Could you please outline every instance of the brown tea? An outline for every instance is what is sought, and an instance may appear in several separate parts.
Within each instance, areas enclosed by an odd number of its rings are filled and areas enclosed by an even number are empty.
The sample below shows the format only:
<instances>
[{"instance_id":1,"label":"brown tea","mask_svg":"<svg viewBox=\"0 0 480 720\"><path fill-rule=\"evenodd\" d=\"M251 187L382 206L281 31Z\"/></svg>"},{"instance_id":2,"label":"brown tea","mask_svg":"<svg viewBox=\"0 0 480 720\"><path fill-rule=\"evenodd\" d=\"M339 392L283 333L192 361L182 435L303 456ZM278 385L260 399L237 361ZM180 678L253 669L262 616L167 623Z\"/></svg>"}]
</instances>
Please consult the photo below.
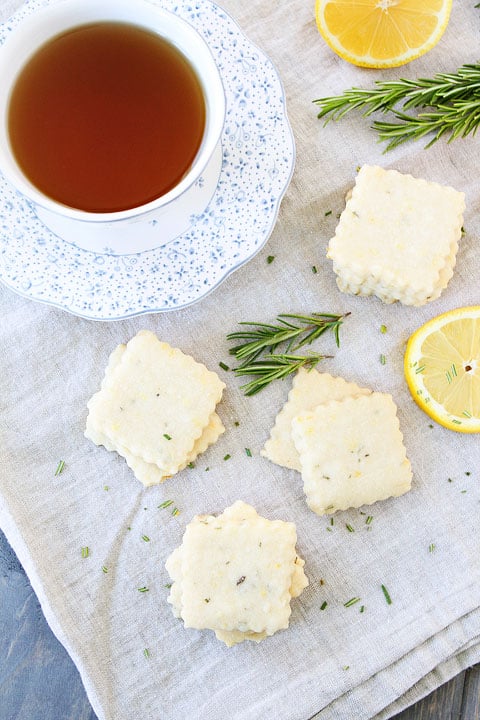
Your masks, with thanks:
<instances>
[{"instance_id":1,"label":"brown tea","mask_svg":"<svg viewBox=\"0 0 480 720\"><path fill-rule=\"evenodd\" d=\"M10 143L17 162L28 179L45 195L68 206L90 212L114 212L139 206L160 197L175 186L189 170L201 143L205 126L205 102L200 82L190 63L178 49L161 37L140 27L120 22L102 22L76 27L50 40L36 52L23 68L13 88L8 111Z\"/></svg>"}]
</instances>

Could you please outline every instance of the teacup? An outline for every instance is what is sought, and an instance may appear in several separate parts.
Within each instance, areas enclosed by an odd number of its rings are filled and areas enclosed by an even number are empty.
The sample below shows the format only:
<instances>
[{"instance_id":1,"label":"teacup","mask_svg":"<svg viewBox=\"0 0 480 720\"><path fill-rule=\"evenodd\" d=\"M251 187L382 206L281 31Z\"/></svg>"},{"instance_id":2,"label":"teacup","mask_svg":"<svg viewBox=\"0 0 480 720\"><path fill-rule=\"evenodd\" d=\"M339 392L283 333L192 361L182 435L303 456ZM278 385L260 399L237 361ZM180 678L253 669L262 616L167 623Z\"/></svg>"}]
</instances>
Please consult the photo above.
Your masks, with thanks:
<instances>
[{"instance_id":1,"label":"teacup","mask_svg":"<svg viewBox=\"0 0 480 720\"><path fill-rule=\"evenodd\" d=\"M191 25L173 13L139 0L61 0L23 19L7 38L0 50L0 104L3 109L0 125L0 169L13 187L29 200L39 219L59 237L84 249L99 253L128 254L141 252L161 246L190 227L193 217L205 210L215 190L221 167L221 150L220 141L225 115L225 97L221 78L213 56L205 41ZM200 85L205 111L203 133L192 162L174 185L159 196L142 204L113 211L91 211L72 206L49 195L31 180L18 161L9 128L9 106L18 77L31 57L53 39L77 29L102 23L123 23L155 33L175 48L192 68Z\"/></svg>"}]
</instances>

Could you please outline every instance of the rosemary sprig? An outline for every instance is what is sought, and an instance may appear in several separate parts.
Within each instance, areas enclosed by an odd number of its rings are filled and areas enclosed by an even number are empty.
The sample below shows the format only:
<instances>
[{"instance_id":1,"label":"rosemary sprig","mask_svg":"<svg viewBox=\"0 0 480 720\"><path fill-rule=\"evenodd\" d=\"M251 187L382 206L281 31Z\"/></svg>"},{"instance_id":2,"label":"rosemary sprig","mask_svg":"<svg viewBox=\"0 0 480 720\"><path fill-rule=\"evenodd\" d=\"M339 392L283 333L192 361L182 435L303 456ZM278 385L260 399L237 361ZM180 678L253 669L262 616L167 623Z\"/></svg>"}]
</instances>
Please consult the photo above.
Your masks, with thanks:
<instances>
[{"instance_id":1,"label":"rosemary sprig","mask_svg":"<svg viewBox=\"0 0 480 720\"><path fill-rule=\"evenodd\" d=\"M320 360L333 356L321 355L315 352L308 355L302 356L287 354L277 354L267 355L264 360L257 360L234 369L237 376L252 375L257 377L241 386L246 396L251 396L257 393L269 384L274 380L284 378L301 368L312 369Z\"/></svg>"},{"instance_id":2,"label":"rosemary sprig","mask_svg":"<svg viewBox=\"0 0 480 720\"><path fill-rule=\"evenodd\" d=\"M329 329L333 331L337 346L339 346L339 330L344 318L349 314L341 315L322 313L312 313L311 315L285 314L277 315L276 324L249 322L240 323L245 329L227 335L227 340L240 340L245 341L232 347L229 351L241 364L233 370L237 376L255 376L252 380L241 387L247 396L254 395L274 380L283 378L295 372L301 367L311 369L322 359L330 356L313 353L302 355L295 354L300 348L313 342ZM281 348L282 352L277 352Z\"/></svg>"},{"instance_id":3,"label":"rosemary sprig","mask_svg":"<svg viewBox=\"0 0 480 720\"><path fill-rule=\"evenodd\" d=\"M326 118L326 124L331 120L338 120L352 110L362 110L365 118L376 112L392 112L397 122L374 121L372 127L378 132L380 140L387 142L387 151L408 140L418 140L432 133L432 137L425 147L430 146L445 134L449 134L448 143L457 138L475 134L480 124L480 64L464 64L454 73L439 73L430 78L420 78L416 80L403 79L388 81L376 81L375 87L367 89L354 87L337 96L319 98L313 102L320 107L319 118ZM416 108L424 110L415 115L404 112Z\"/></svg>"},{"instance_id":4,"label":"rosemary sprig","mask_svg":"<svg viewBox=\"0 0 480 720\"><path fill-rule=\"evenodd\" d=\"M277 324L271 324L251 322L240 322L241 326L249 326L247 329L231 333L227 337L228 341L239 339L248 341L230 349L230 354L235 356L237 360L250 362L258 357L265 351L273 355L281 344L286 344L285 352L294 352L306 344L310 344L330 328L334 331L337 346L339 346L339 329L343 319L349 314L341 315L322 313L313 313L309 316L296 314L281 314L277 316ZM291 320L297 320L299 324L294 324Z\"/></svg>"}]
</instances>

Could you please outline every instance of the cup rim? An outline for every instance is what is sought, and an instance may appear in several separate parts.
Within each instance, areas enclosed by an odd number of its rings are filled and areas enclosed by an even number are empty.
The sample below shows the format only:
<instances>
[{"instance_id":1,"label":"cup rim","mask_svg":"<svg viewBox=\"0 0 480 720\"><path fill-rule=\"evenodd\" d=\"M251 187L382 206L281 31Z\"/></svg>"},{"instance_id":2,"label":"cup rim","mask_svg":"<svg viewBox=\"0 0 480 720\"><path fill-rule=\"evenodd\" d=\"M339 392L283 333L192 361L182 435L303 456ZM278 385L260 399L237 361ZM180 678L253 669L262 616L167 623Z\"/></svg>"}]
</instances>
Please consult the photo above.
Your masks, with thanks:
<instances>
[{"instance_id":1,"label":"cup rim","mask_svg":"<svg viewBox=\"0 0 480 720\"><path fill-rule=\"evenodd\" d=\"M85 16L83 20L75 20L51 32L34 45L7 82L7 99L0 128L0 170L15 189L36 205L71 220L96 223L114 223L138 217L156 210L168 207L193 186L207 166L220 139L225 120L226 100L222 79L213 55L207 43L195 27L172 11L141 0L135 1L135 19L123 19L122 10L132 11L132 0L61 0L36 11L22 21L0 47L0 69L2 64L2 51L8 51L12 40L18 42L19 34L22 30L24 35L33 30L38 22L54 15L63 13L71 7L79 10ZM191 57L187 57L201 82L207 106L206 126L201 144L189 169L175 187L157 198L141 205L119 211L101 212L88 211L66 205L49 197L31 183L16 162L6 128L6 120L9 104L8 99L19 73L25 64L42 45L66 30L92 22L114 21L129 23L160 34L160 28L154 27L146 21L142 23L142 15L138 8L160 19L165 18L174 23L193 38L208 60L209 68L204 74ZM174 44L183 55L188 56L170 35L164 34L165 39ZM213 115L208 105L208 100L213 97L216 105ZM208 85L203 79L208 73ZM94 13L96 17L88 17L89 12Z\"/></svg>"}]
</instances>

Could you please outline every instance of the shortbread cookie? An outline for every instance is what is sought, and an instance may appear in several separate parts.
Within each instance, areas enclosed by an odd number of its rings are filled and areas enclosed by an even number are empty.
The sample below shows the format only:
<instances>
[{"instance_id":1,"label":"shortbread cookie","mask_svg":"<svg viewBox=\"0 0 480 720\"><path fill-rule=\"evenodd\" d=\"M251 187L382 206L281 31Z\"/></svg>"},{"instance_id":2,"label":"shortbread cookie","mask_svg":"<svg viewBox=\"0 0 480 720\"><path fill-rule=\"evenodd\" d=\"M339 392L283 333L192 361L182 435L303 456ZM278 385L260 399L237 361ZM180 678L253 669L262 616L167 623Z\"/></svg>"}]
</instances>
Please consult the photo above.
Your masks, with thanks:
<instances>
[{"instance_id":1,"label":"shortbread cookie","mask_svg":"<svg viewBox=\"0 0 480 720\"><path fill-rule=\"evenodd\" d=\"M374 392L369 395L352 397L319 405L314 411L299 414L292 420L292 435L301 460L304 490L309 507L319 515L361 506L406 493L410 489L412 475L396 413L397 408L389 394Z\"/></svg>"},{"instance_id":2,"label":"shortbread cookie","mask_svg":"<svg viewBox=\"0 0 480 720\"><path fill-rule=\"evenodd\" d=\"M452 276L461 235L465 205L464 194L451 188L379 167L365 165L359 170L354 188L341 215L335 234L328 246L327 257L333 260L333 268L337 276L337 284L342 291L360 295L375 295L387 303L398 301L407 305L422 305L438 297Z\"/></svg>"},{"instance_id":3,"label":"shortbread cookie","mask_svg":"<svg viewBox=\"0 0 480 720\"><path fill-rule=\"evenodd\" d=\"M155 463L148 463L142 459L132 454L127 448L112 445L107 437L102 433L96 430L87 419L87 425L85 433L86 437L98 445L103 445L108 451L115 451L122 456L139 481L147 487L162 483L172 475L165 474ZM207 450L210 445L214 444L225 430L224 426L218 414L214 412L207 426L200 437L195 442L192 450L178 469L177 472L183 469L197 458L201 454Z\"/></svg>"},{"instance_id":4,"label":"shortbread cookie","mask_svg":"<svg viewBox=\"0 0 480 720\"><path fill-rule=\"evenodd\" d=\"M100 390L90 399L85 435L94 442L122 455L140 480L146 485L156 484L182 469L218 438L224 429L215 409L225 386L216 375L190 357L162 342L150 331L141 331L126 345L118 345L111 355Z\"/></svg>"},{"instance_id":5,"label":"shortbread cookie","mask_svg":"<svg viewBox=\"0 0 480 720\"><path fill-rule=\"evenodd\" d=\"M183 619L186 628L210 629L229 646L247 639L258 641L288 626L291 612L290 603L292 597L297 597L308 584L303 568L304 562L295 551L296 531L293 523L276 520L270 521L258 515L254 508L240 500L218 516L208 515L195 516L186 528L181 546L174 551L167 560L166 567L173 581L168 601L172 604L175 616Z\"/></svg>"},{"instance_id":6,"label":"shortbread cookie","mask_svg":"<svg viewBox=\"0 0 480 720\"><path fill-rule=\"evenodd\" d=\"M314 369L308 371L302 368L295 375L287 402L277 416L274 427L260 454L277 464L294 470L301 471L300 460L291 435L291 425L293 418L301 412L313 410L316 406L332 400L340 400L346 397L369 394L370 390L360 387L354 383L346 382L343 378L334 377L327 373L320 373Z\"/></svg>"}]
</instances>

